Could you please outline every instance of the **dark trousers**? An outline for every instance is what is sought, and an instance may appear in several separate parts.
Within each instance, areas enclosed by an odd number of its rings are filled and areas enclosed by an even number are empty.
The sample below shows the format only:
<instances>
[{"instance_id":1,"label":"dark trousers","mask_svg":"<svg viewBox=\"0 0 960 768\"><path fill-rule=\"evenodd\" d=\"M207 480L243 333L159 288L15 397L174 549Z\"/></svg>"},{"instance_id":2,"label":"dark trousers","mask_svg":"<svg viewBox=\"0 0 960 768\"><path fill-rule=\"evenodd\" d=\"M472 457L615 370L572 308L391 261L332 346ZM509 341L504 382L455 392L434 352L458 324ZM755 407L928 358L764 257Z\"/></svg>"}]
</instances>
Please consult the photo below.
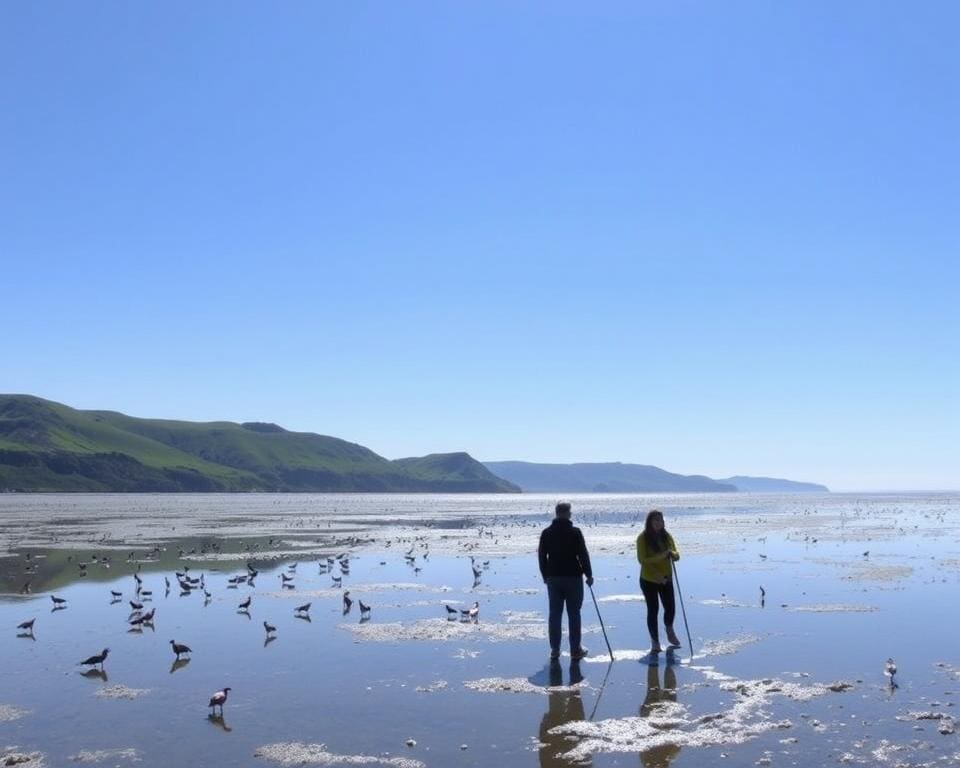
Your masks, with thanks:
<instances>
[{"instance_id":1,"label":"dark trousers","mask_svg":"<svg viewBox=\"0 0 960 768\"><path fill-rule=\"evenodd\" d=\"M581 610L584 594L582 576L547 577L546 581L549 601L549 610L548 629L550 646L553 651L559 651L562 633L562 617L565 606L567 615L569 640L571 652L578 650L581 646Z\"/></svg>"},{"instance_id":2,"label":"dark trousers","mask_svg":"<svg viewBox=\"0 0 960 768\"><path fill-rule=\"evenodd\" d=\"M646 602L647 610L647 625L651 638L659 639L657 619L661 601L664 609L664 624L668 627L673 625L675 614L675 599L672 581L661 584L641 579L640 586Z\"/></svg>"}]
</instances>

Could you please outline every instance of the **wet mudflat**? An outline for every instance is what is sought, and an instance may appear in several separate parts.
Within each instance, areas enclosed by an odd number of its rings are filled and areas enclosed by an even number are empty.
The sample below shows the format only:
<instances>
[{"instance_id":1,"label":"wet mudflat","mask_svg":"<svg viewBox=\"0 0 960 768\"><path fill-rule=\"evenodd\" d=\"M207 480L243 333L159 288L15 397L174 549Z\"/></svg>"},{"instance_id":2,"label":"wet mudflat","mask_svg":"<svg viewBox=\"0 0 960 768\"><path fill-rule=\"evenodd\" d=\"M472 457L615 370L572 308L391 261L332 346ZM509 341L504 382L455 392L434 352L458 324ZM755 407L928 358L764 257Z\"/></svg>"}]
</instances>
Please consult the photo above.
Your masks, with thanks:
<instances>
[{"instance_id":1,"label":"wet mudflat","mask_svg":"<svg viewBox=\"0 0 960 768\"><path fill-rule=\"evenodd\" d=\"M314 496L253 497L12 497L0 499L3 595L0 614L0 756L23 755L27 765L100 764L158 766L206 761L237 766L378 764L399 766L494 765L948 765L959 761L960 623L954 616L960 591L960 505L956 496L592 496L573 499L575 516L594 554L595 591L616 659L611 665L589 593L584 608L588 660L547 663L545 596L533 556L538 531L550 518L548 497ZM683 553L678 572L694 646L649 662L633 545L644 511L661 507ZM211 717L207 700L225 686L232 687L222 716ZM138 625L131 599L155 615ZM77 663L110 648L102 667ZM898 664L893 687L883 668L888 656ZM176 571L203 584L182 591ZM177 662L170 640L192 648ZM35 617L32 633L15 627ZM462 614L477 602L476 618ZM50 595L67 601L56 610Z\"/></svg>"}]
</instances>

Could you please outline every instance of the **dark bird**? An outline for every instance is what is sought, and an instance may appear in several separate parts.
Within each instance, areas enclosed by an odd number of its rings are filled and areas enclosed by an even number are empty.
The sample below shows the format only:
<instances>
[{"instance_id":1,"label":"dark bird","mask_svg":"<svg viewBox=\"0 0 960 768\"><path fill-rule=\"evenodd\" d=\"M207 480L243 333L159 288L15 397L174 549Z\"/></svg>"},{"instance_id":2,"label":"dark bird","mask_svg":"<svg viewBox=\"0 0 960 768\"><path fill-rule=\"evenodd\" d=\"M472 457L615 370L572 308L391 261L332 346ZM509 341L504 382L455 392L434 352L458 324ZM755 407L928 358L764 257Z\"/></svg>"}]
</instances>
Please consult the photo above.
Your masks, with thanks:
<instances>
[{"instance_id":1,"label":"dark bird","mask_svg":"<svg viewBox=\"0 0 960 768\"><path fill-rule=\"evenodd\" d=\"M252 597L248 596L245 600L241 602L238 606L240 610L245 610L249 609L250 605L251 605Z\"/></svg>"},{"instance_id":2,"label":"dark bird","mask_svg":"<svg viewBox=\"0 0 960 768\"><path fill-rule=\"evenodd\" d=\"M66 605L67 600L51 595L51 599L55 607L62 607Z\"/></svg>"},{"instance_id":3,"label":"dark bird","mask_svg":"<svg viewBox=\"0 0 960 768\"><path fill-rule=\"evenodd\" d=\"M17 629L21 629L29 631L32 631L35 622L35 618L23 622L17 625Z\"/></svg>"},{"instance_id":4,"label":"dark bird","mask_svg":"<svg viewBox=\"0 0 960 768\"><path fill-rule=\"evenodd\" d=\"M458 609L453 607L448 604L445 606L448 613L449 614L456 614L459 612Z\"/></svg>"},{"instance_id":5,"label":"dark bird","mask_svg":"<svg viewBox=\"0 0 960 768\"><path fill-rule=\"evenodd\" d=\"M215 692L211 697L208 706L214 710L218 706L220 707L222 716L223 710L223 706L227 699L229 691L233 690L229 687L226 687L220 691Z\"/></svg>"},{"instance_id":6,"label":"dark bird","mask_svg":"<svg viewBox=\"0 0 960 768\"><path fill-rule=\"evenodd\" d=\"M114 598L118 599L122 598L123 593L119 591L111 590L110 589L111 596Z\"/></svg>"},{"instance_id":7,"label":"dark bird","mask_svg":"<svg viewBox=\"0 0 960 768\"><path fill-rule=\"evenodd\" d=\"M130 599L129 603L132 609L135 610L141 610L143 609L143 605L142 603L131 600Z\"/></svg>"},{"instance_id":8,"label":"dark bird","mask_svg":"<svg viewBox=\"0 0 960 768\"><path fill-rule=\"evenodd\" d=\"M369 613L372 608L368 605L364 604L362 600L359 600L358 602L361 613Z\"/></svg>"},{"instance_id":9,"label":"dark bird","mask_svg":"<svg viewBox=\"0 0 960 768\"><path fill-rule=\"evenodd\" d=\"M80 662L80 665L93 666L100 665L102 666L109 652L109 648L104 648L101 653L90 657Z\"/></svg>"},{"instance_id":10,"label":"dark bird","mask_svg":"<svg viewBox=\"0 0 960 768\"><path fill-rule=\"evenodd\" d=\"M350 592L346 591L343 595L343 612L348 613L351 609L353 601L349 596Z\"/></svg>"},{"instance_id":11,"label":"dark bird","mask_svg":"<svg viewBox=\"0 0 960 768\"><path fill-rule=\"evenodd\" d=\"M479 611L479 602L474 602L473 606L467 609L461 609L460 613L463 617L471 619L477 618Z\"/></svg>"},{"instance_id":12,"label":"dark bird","mask_svg":"<svg viewBox=\"0 0 960 768\"><path fill-rule=\"evenodd\" d=\"M280 575L283 583L287 583L293 581L295 577L291 575L287 575L286 573L281 573Z\"/></svg>"},{"instance_id":13,"label":"dark bird","mask_svg":"<svg viewBox=\"0 0 960 768\"><path fill-rule=\"evenodd\" d=\"M295 613L304 613L309 612L311 605L310 601L307 603L302 605L295 608Z\"/></svg>"},{"instance_id":14,"label":"dark bird","mask_svg":"<svg viewBox=\"0 0 960 768\"><path fill-rule=\"evenodd\" d=\"M192 653L192 650L188 646L181 644L176 643L173 639L170 642L172 649L176 656L177 660L179 660L181 654L185 654Z\"/></svg>"},{"instance_id":15,"label":"dark bird","mask_svg":"<svg viewBox=\"0 0 960 768\"><path fill-rule=\"evenodd\" d=\"M148 612L130 619L129 624L133 626L137 626L145 624L150 625L152 623L156 609L152 609Z\"/></svg>"},{"instance_id":16,"label":"dark bird","mask_svg":"<svg viewBox=\"0 0 960 768\"><path fill-rule=\"evenodd\" d=\"M270 624L266 621L264 621L263 624L267 634L270 634L276 632L276 627Z\"/></svg>"}]
</instances>

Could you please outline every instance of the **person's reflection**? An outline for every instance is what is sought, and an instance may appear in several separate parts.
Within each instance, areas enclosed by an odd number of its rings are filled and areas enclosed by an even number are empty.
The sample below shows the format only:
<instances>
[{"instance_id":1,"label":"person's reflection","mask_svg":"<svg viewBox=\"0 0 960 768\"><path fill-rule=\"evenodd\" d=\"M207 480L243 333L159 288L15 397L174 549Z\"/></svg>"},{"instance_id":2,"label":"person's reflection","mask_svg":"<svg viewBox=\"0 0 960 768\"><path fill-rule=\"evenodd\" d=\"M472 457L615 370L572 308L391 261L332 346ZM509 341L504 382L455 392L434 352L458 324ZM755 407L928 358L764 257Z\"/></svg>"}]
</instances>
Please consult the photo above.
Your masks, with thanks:
<instances>
[{"instance_id":1,"label":"person's reflection","mask_svg":"<svg viewBox=\"0 0 960 768\"><path fill-rule=\"evenodd\" d=\"M662 714L662 704L678 701L676 691L677 683L673 664L667 663L664 668L664 677L662 687L659 678L659 667L655 665L648 666L647 679L647 691L646 696L640 707L639 716L645 718ZM667 768L680 751L680 745L666 744L640 752L640 761L642 768ZM655 725L654 727L667 729L671 726Z\"/></svg>"},{"instance_id":2,"label":"person's reflection","mask_svg":"<svg viewBox=\"0 0 960 768\"><path fill-rule=\"evenodd\" d=\"M575 746L576 741L566 734L550 733L552 729L570 722L585 720L584 709L580 688L573 688L583 680L579 660L571 660L569 670L568 689L552 690L548 692L548 708L541 721L539 732L540 749L539 750L540 768L565 768L569 766L592 766L592 760L580 761L569 760L563 756ZM549 670L549 684L551 688L563 686L562 668L558 661L552 661Z\"/></svg>"}]
</instances>

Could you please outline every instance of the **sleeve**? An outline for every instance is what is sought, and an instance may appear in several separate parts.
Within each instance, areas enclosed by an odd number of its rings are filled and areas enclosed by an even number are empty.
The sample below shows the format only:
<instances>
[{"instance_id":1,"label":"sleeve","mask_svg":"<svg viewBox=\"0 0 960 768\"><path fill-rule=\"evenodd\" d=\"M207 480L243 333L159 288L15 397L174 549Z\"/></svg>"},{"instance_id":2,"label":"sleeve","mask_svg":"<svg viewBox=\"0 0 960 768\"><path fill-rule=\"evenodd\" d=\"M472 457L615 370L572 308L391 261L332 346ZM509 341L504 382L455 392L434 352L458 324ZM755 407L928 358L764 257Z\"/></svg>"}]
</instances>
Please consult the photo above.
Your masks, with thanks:
<instances>
[{"instance_id":1,"label":"sleeve","mask_svg":"<svg viewBox=\"0 0 960 768\"><path fill-rule=\"evenodd\" d=\"M669 542L669 547L671 551L674 556L674 559L678 560L680 556L679 551L672 536L668 534Z\"/></svg>"},{"instance_id":2,"label":"sleeve","mask_svg":"<svg viewBox=\"0 0 960 768\"><path fill-rule=\"evenodd\" d=\"M650 565L659 562L663 560L663 552L651 552L642 533L637 537L637 558L641 566Z\"/></svg>"},{"instance_id":3,"label":"sleeve","mask_svg":"<svg viewBox=\"0 0 960 768\"><path fill-rule=\"evenodd\" d=\"M592 578L592 568L589 555L582 532L578 530L579 546L578 556L582 570L585 576Z\"/></svg>"},{"instance_id":4,"label":"sleeve","mask_svg":"<svg viewBox=\"0 0 960 768\"><path fill-rule=\"evenodd\" d=\"M545 581L546 575L547 562L548 560L545 539L545 531L541 533L538 548L538 554L539 568L541 576Z\"/></svg>"}]
</instances>

